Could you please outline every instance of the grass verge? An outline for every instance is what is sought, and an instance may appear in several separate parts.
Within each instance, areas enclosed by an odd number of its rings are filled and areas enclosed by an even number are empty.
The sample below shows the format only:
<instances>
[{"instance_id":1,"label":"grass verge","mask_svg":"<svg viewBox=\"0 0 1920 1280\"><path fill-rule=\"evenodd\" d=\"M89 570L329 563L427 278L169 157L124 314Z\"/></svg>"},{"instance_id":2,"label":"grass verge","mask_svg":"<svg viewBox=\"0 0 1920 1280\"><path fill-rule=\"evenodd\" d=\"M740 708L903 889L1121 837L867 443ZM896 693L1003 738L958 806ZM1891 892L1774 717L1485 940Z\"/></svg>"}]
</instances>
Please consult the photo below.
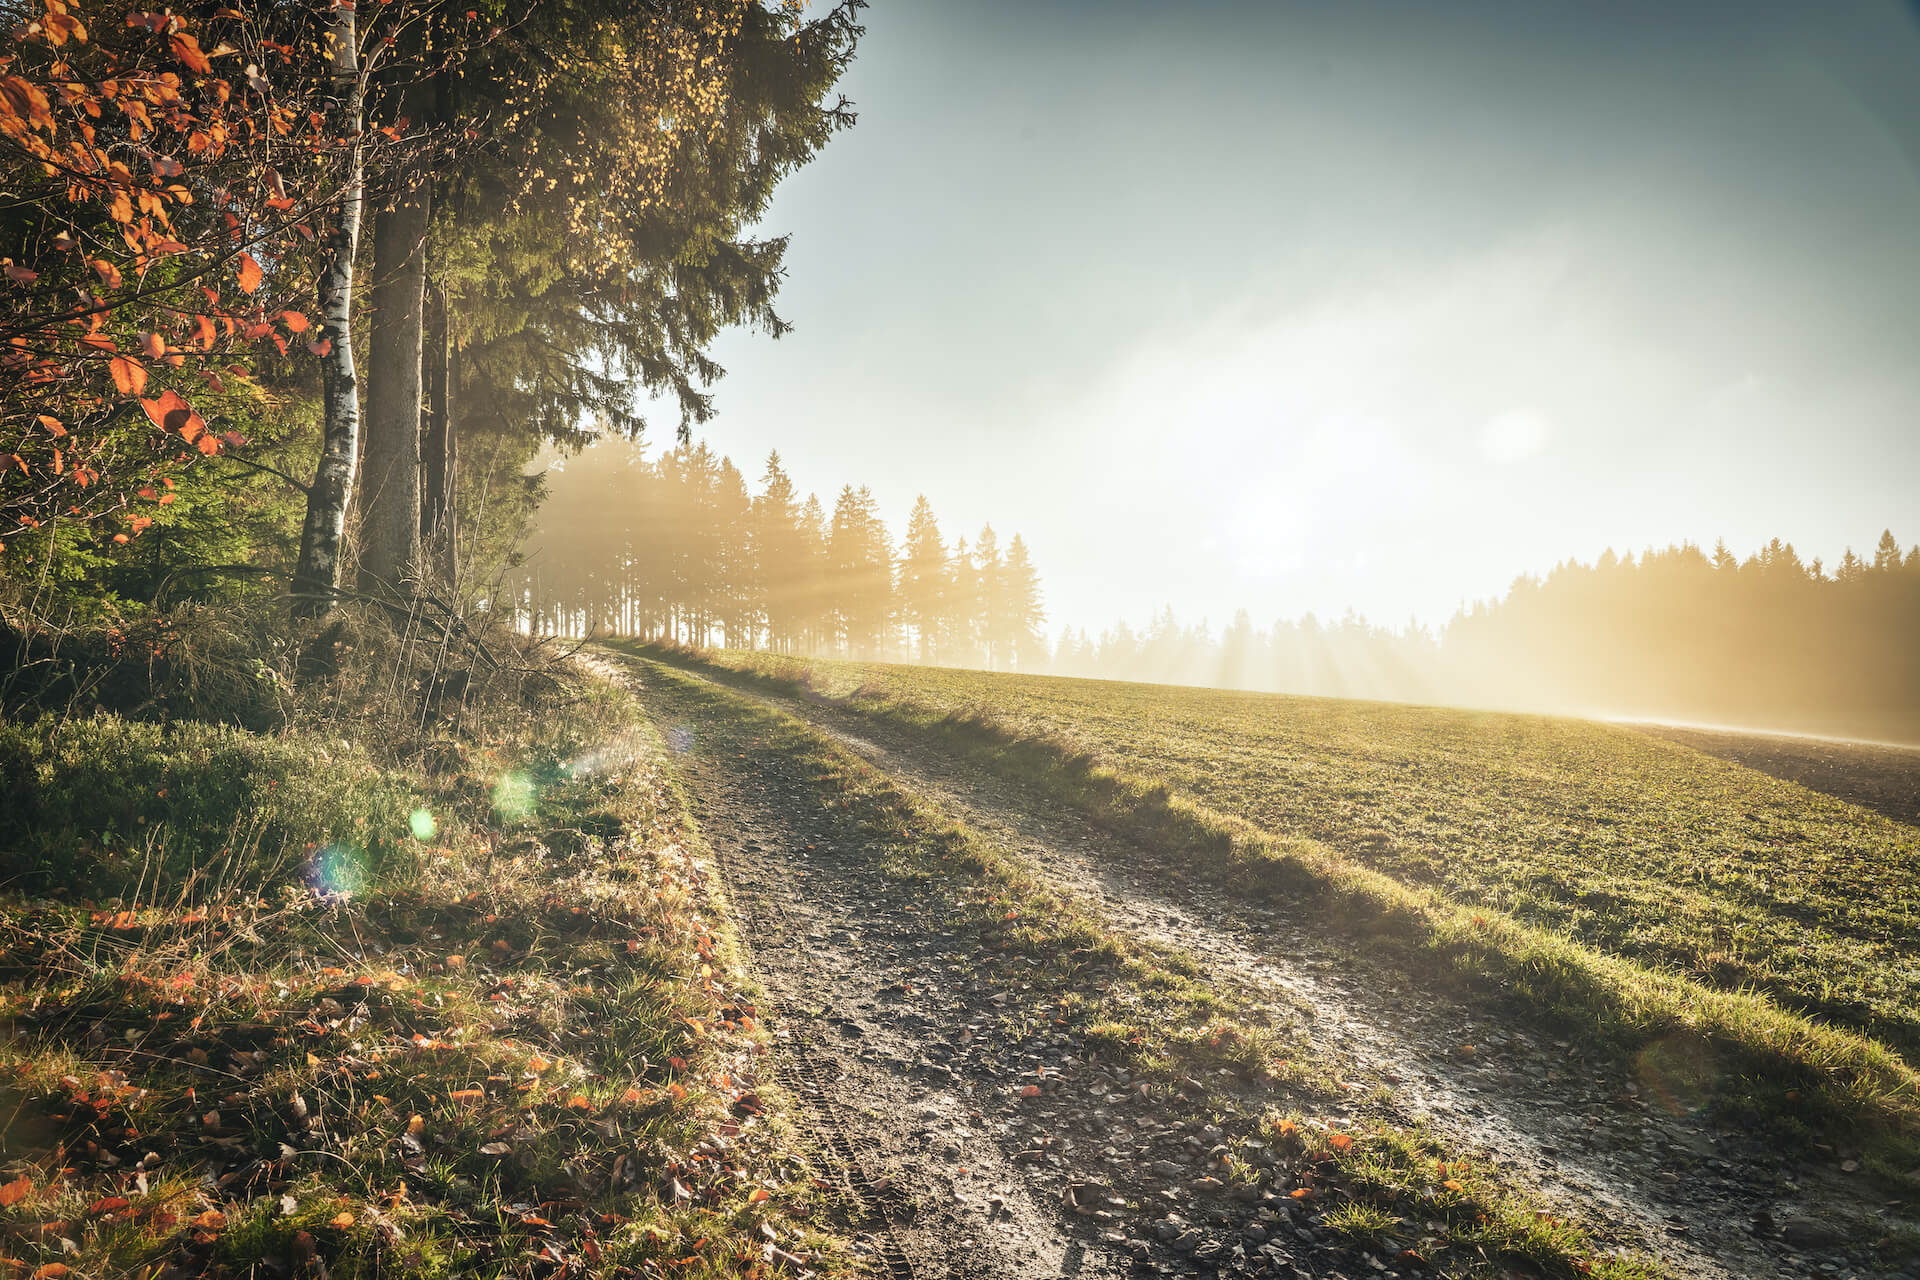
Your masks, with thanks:
<instances>
[{"instance_id":1,"label":"grass verge","mask_svg":"<svg viewBox=\"0 0 1920 1280\"><path fill-rule=\"evenodd\" d=\"M6 818L0 856L14 886L0 903L0 1133L0 1271L32 1276L292 1276L729 1275L802 1264L831 1273L851 1269L841 1243L822 1229L833 1213L794 1151L780 1093L761 1083L767 1046L718 895L689 846L685 815L639 705L606 682L587 682L557 714L488 743L439 743L426 770L405 776L336 740L188 727L164 731L110 717L0 729L7 796L32 801L31 819Z\"/></svg>"},{"instance_id":2,"label":"grass verge","mask_svg":"<svg viewBox=\"0 0 1920 1280\"><path fill-rule=\"evenodd\" d=\"M1710 1105L1726 1119L1755 1123L1803 1145L1842 1143L1858 1149L1867 1172L1905 1190L1920 1186L1920 1075L1886 1045L1782 1008L1761 994L1721 989L1603 952L1495 909L1463 905L1432 888L1409 885L1311 840L1278 837L1239 817L1216 811L1158 781L1115 767L1078 744L1009 726L982 709L948 710L870 686L841 684L831 696L811 686L805 663L730 665L698 655L649 649L664 660L693 665L708 674L789 695L823 698L859 714L927 734L970 761L1073 806L1108 829L1151 844L1204 875L1228 877L1243 892L1303 910L1426 976L1517 1002L1550 1024L1613 1051L1635 1056L1658 1094L1677 1106Z\"/></svg>"},{"instance_id":3,"label":"grass verge","mask_svg":"<svg viewBox=\"0 0 1920 1280\"><path fill-rule=\"evenodd\" d=\"M1002 980L1023 989L1024 1008L1007 1011L1010 1023L1040 1016L1050 1026L1075 1030L1104 1058L1157 1085L1166 1099L1197 1078L1229 1069L1307 1112L1273 1112L1216 1162L1219 1183L1256 1182L1311 1206L1326 1229L1418 1259L1442 1275L1499 1276L1521 1261L1552 1276L1650 1277L1660 1273L1645 1261L1602 1250L1585 1228L1555 1216L1427 1133L1380 1121L1334 1123L1326 1117L1348 1094L1308 1045L1280 1042L1266 1029L1240 1020L1231 1004L1194 975L1190 961L1111 927L1093 908L1055 893L988 841L791 716L654 662L645 670L663 697L655 709L697 716L705 749L729 754L762 754L801 765L829 806L846 814L890 876L912 883L954 936L972 938Z\"/></svg>"}]
</instances>

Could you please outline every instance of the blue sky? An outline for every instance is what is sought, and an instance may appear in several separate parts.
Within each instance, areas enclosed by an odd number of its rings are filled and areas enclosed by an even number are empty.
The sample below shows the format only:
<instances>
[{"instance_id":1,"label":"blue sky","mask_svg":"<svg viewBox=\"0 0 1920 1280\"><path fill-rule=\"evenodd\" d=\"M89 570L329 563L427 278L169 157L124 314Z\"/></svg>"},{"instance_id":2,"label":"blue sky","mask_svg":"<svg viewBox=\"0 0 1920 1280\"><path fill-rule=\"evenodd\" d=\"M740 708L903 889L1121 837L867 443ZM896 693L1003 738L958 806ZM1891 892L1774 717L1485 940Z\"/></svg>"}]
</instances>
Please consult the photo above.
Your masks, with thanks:
<instances>
[{"instance_id":1,"label":"blue sky","mask_svg":"<svg viewBox=\"0 0 1920 1280\"><path fill-rule=\"evenodd\" d=\"M1902 4L1082 3L875 0L847 91L861 121L782 188L762 230L793 235L781 308L798 330L783 340L729 333L709 440L752 476L775 446L804 490L868 483L896 524L923 491L952 535L990 521L1032 543L1056 626L1140 618L1161 604L1220 623L1244 605L1259 619L1356 609L1379 620L1431 619L1566 557L1686 539L1748 547L1777 534L1830 561L1891 524L1906 543L1920 535L1920 29Z\"/></svg>"}]
</instances>

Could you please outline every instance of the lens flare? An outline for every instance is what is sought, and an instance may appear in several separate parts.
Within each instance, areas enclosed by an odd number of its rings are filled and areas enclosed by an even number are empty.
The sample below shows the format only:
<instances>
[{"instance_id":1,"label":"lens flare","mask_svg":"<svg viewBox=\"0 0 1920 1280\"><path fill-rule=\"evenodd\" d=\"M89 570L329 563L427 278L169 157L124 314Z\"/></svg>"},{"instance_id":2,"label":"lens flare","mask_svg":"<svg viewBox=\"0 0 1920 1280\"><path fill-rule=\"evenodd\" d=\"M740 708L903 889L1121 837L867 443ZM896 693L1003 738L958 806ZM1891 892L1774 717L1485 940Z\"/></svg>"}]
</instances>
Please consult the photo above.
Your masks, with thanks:
<instances>
[{"instance_id":1,"label":"lens flare","mask_svg":"<svg viewBox=\"0 0 1920 1280\"><path fill-rule=\"evenodd\" d=\"M1683 1115L1698 1111L1710 1101L1719 1071L1711 1046L1698 1037L1684 1033L1673 1033L1648 1044L1635 1056L1634 1073L1639 1083L1657 1103L1674 1115Z\"/></svg>"},{"instance_id":2,"label":"lens flare","mask_svg":"<svg viewBox=\"0 0 1920 1280\"><path fill-rule=\"evenodd\" d=\"M318 849L308 857L304 870L304 879L319 896L346 899L366 888L367 872L364 851L352 845L334 843Z\"/></svg>"},{"instance_id":3,"label":"lens flare","mask_svg":"<svg viewBox=\"0 0 1920 1280\"><path fill-rule=\"evenodd\" d=\"M537 797L537 790L530 776L520 772L511 772L502 776L494 787L491 799L496 815L504 822L511 824L523 822L534 813Z\"/></svg>"},{"instance_id":4,"label":"lens flare","mask_svg":"<svg viewBox=\"0 0 1920 1280\"><path fill-rule=\"evenodd\" d=\"M425 841L434 838L438 832L437 822L431 813L425 808L415 808L408 817L408 825L415 839Z\"/></svg>"}]
</instances>

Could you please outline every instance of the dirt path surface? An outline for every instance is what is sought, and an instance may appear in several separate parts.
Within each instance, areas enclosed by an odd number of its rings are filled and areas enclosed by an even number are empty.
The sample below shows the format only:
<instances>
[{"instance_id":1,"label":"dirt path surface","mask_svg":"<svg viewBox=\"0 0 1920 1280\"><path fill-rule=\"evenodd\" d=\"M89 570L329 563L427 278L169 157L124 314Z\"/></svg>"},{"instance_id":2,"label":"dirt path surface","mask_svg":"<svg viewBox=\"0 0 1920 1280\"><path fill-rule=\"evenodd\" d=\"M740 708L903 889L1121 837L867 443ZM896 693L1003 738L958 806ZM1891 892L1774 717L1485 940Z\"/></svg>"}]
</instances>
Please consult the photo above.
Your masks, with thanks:
<instances>
[{"instance_id":1,"label":"dirt path surface","mask_svg":"<svg viewBox=\"0 0 1920 1280\"><path fill-rule=\"evenodd\" d=\"M1639 724L1641 731L1862 806L1899 822L1920 826L1920 748L1894 745L1653 724Z\"/></svg>"},{"instance_id":2,"label":"dirt path surface","mask_svg":"<svg viewBox=\"0 0 1920 1280\"><path fill-rule=\"evenodd\" d=\"M693 709L648 695L659 708L703 833L719 858L757 971L773 999L773 1024L806 1078L795 1081L828 1147L850 1165L861 1207L886 1221L867 1224L862 1241L884 1267L896 1241L908 1275L968 1277L1113 1276L1128 1272L1129 1257L1093 1250L1069 1232L1055 1209L1030 1194L975 1096L978 1086L938 1062L993 1014L972 1000L972 986L954 981L967 967L915 919L917 905L861 853L862 835L827 807L803 772L778 759L720 748L732 744Z\"/></svg>"},{"instance_id":3,"label":"dirt path surface","mask_svg":"<svg viewBox=\"0 0 1920 1280\"><path fill-rule=\"evenodd\" d=\"M1278 1028L1304 1029L1320 1052L1335 1055L1360 1107L1380 1083L1392 1086L1391 1110L1401 1119L1424 1122L1468 1148L1485 1153L1572 1216L1607 1225L1603 1233L1663 1260L1679 1274L1704 1277L1819 1276L1907 1276L1874 1265L1866 1247L1885 1228L1868 1214L1871 1189L1831 1168L1804 1166L1693 1115L1656 1053L1635 1063L1596 1061L1520 1023L1419 990L1408 978L1353 954L1308 921L1235 899L1156 861L1153 852L1093 829L1052 802L982 772L920 737L816 701L735 690L800 717L975 829L1011 848L1056 888L1096 903L1107 917L1149 940L1179 948L1204 963L1212 981L1250 992Z\"/></svg>"}]
</instances>

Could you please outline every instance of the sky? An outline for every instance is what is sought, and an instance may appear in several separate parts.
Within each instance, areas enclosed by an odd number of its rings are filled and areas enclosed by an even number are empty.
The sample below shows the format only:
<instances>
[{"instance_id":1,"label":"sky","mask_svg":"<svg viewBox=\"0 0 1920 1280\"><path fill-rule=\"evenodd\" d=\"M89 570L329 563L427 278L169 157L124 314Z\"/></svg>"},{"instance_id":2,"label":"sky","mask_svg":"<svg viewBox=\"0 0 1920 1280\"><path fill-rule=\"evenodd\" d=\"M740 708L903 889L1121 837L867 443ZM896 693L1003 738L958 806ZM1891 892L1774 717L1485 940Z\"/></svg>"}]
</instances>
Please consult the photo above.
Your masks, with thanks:
<instances>
[{"instance_id":1,"label":"sky","mask_svg":"<svg viewBox=\"0 0 1920 1280\"><path fill-rule=\"evenodd\" d=\"M797 328L782 340L735 330L718 343L717 417L702 434L755 480L770 448L827 504L843 482L870 485L897 532L917 494L926 494L949 534L1024 534L1045 582L1050 629L1142 620L1161 606L1222 626L1242 606L1258 621L1355 610L1378 622L1433 621L1566 558L1722 537L1741 554L1778 535L1811 558L1870 548L1884 526L1920 542L1920 24L1912 7L1887 3L1223 2L873 0L857 61L842 85L860 121L782 186L759 230L792 237L780 310Z\"/></svg>"}]
</instances>

